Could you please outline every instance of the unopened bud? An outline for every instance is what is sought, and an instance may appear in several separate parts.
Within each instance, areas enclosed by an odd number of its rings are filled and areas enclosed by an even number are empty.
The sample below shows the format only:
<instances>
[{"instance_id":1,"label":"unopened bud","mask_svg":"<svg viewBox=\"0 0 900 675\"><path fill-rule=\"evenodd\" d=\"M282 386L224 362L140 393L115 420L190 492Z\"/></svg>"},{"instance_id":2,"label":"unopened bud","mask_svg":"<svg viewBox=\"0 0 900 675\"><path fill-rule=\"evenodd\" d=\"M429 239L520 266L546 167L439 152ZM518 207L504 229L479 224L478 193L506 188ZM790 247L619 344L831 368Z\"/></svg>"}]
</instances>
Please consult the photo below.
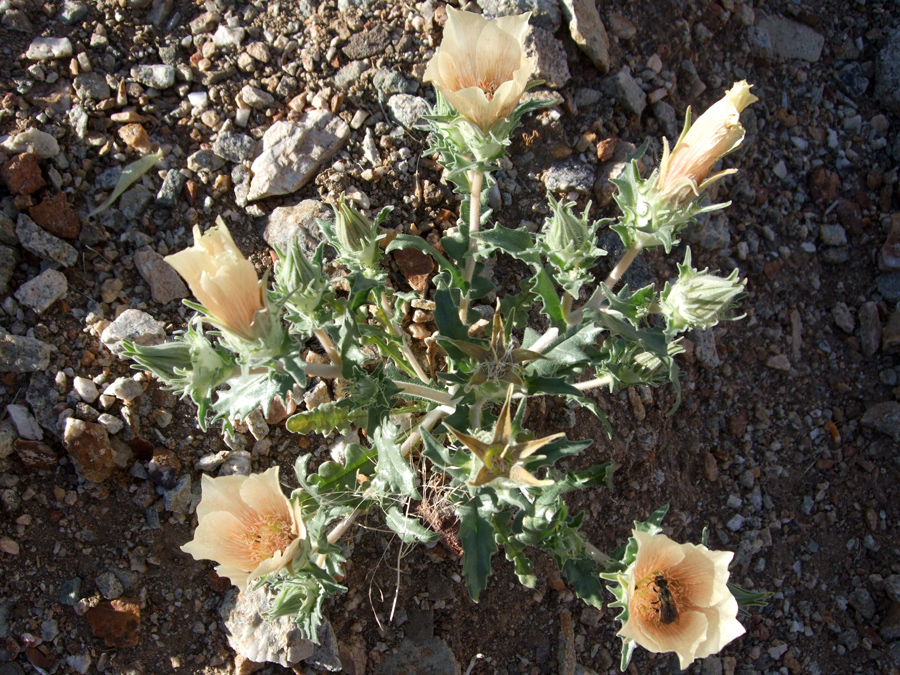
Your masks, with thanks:
<instances>
[{"instance_id":1,"label":"unopened bud","mask_svg":"<svg viewBox=\"0 0 900 675\"><path fill-rule=\"evenodd\" d=\"M691 254L688 248L683 265L679 265L679 278L674 285L667 284L660 296L659 306L662 312L666 317L669 330L676 333L695 328L706 329L716 325L720 319L724 319L736 300L743 295L746 281L739 279L737 270L727 277L721 277L702 271L694 270L691 266Z\"/></svg>"}]
</instances>

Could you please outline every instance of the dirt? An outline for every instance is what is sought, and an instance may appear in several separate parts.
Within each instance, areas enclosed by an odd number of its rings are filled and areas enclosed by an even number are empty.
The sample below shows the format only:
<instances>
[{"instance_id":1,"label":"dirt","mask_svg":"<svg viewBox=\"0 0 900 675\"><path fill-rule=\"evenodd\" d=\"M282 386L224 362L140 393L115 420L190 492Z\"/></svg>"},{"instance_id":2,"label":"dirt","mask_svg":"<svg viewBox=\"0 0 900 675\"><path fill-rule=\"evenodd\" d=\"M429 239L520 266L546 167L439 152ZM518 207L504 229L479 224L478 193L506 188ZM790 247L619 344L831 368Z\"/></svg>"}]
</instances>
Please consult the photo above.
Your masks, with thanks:
<instances>
[{"instance_id":1,"label":"dirt","mask_svg":"<svg viewBox=\"0 0 900 675\"><path fill-rule=\"evenodd\" d=\"M814 62L769 58L751 49L739 2L612 1L599 7L611 39L611 73L627 65L638 76L653 53L673 72L687 58L708 87L691 100L676 85L666 99L681 122L688 103L698 112L714 102L733 81L746 78L759 98L745 149L724 161L740 173L723 181L715 197L733 201L725 216L727 241L710 249L693 243L694 265L727 271L736 265L748 282L740 320L713 329L719 366L700 358L698 343L680 358L682 399L677 409L674 387L593 394L609 418L613 436L586 410L571 411L555 398L531 403L527 420L538 435L564 430L570 439L595 439L593 446L566 465L573 470L614 459L615 487L568 495L569 511L586 511L584 532L600 550L612 550L629 535L632 523L668 503L664 531L676 540L697 542L707 528L711 548L736 551L732 580L745 588L773 592L768 605L741 619L748 632L691 673L898 673L900 604L888 594L886 579L900 572L898 446L889 436L860 425L863 414L875 404L900 398L897 353L863 354L859 315L864 302L873 301L883 325L896 310L878 289L876 258L898 204L892 130L884 148L844 124L859 113L866 129L882 114L895 130L898 116L883 106L870 83L851 111L834 81L837 69L858 62L872 81L876 57L900 16L891 2L755 2L753 13L792 17L826 38L821 57ZM236 665L217 610L227 589L208 561L197 562L178 549L193 536L194 515L171 513L144 470L154 448L168 448L198 484L197 458L226 448L217 429L200 432L193 407L150 382L136 407L141 423L133 458L100 485L80 480L57 437L45 436L58 461L50 471L25 466L15 452L0 462L3 496L0 535L18 543L18 555L0 552L0 675L24 672L71 673L89 655L91 673L234 673ZM610 609L599 612L578 601L546 555L535 553L537 588L522 588L502 554L495 556L490 584L477 605L467 595L453 546L407 548L373 515L348 538L347 593L326 607L344 656L357 655L373 674L406 636L442 638L465 673L557 673L567 649L586 670L616 672L620 647ZM148 2L97 2L78 26L67 26L53 18L61 2L20 2L33 30L1 29L0 134L30 126L57 131L68 168L42 160L45 178L51 166L69 178L63 189L82 221L97 199L92 185L100 171L123 161L76 137L64 116L42 113L40 100L61 86L38 81L24 94L16 93L30 63L21 58L34 36L68 36L94 59L94 69L125 77L136 62L155 63L166 31L142 24ZM171 252L188 244L190 226L225 214L236 240L261 270L272 263L262 232L271 209L357 187L370 197L373 210L396 203L387 225L400 230L441 218L441 208L457 208L437 166L424 155L425 134L413 130L384 143L382 157L408 147L412 172L397 171L395 155L380 182L364 182L360 129L337 157L351 168L341 173L327 162L315 180L293 195L264 200L259 218L237 205L232 191L196 177L197 199L172 209L148 208L131 226ZM76 243L80 263L65 271L70 292L45 315L0 316L0 328L20 330L57 346L46 374L63 403L72 385L54 386L52 377L66 368L83 377L130 375L128 364L114 359L85 326L85 314L98 308L102 281L121 278L121 297L101 306L109 319L123 306L142 308L174 330L184 327L184 307L154 303L131 258L139 243L113 230L106 241ZM418 33L407 21L421 7L380 1L340 13L332 1L304 19L297 3L253 3L260 15L245 21L246 3L220 2L244 25L303 35L297 53L274 55L270 69L315 53L314 68L297 70L297 91L252 114L247 129L264 131L299 91L320 92L349 60L340 50L326 58L331 41L370 28L386 28L393 41L374 61L415 81L421 77L425 51L440 42L440 25ZM605 95L596 106L575 107L571 97L579 87L599 88L603 76L575 46L564 23L555 34L564 48L572 78L560 91L567 103L526 119L510 147L520 189L494 217L507 227L544 219L542 172L580 154L573 147L585 132L635 143L662 133L653 111L631 116ZM145 124L153 141L183 148L180 162L214 135L195 118L165 118L182 100L171 89L156 99L131 96L128 104L154 118ZM109 572L141 608L136 646L112 647L93 631L86 612L102 600ZM280 465L283 482L294 487L292 464L300 451L327 457L323 438L298 439L273 425L271 452L254 458L254 471ZM385 113L368 75L347 91L341 115ZM634 275L652 273L658 284L674 276L684 245L668 256L653 251ZM32 374L2 373L0 404L24 403ZM678 660L637 649L630 673L675 672ZM42 270L41 259L21 250L8 294ZM233 114L233 97L253 75L238 70L221 81L223 115ZM848 236L840 257L816 240L820 224L840 224ZM516 288L523 269L503 258L494 269L499 295ZM177 0L176 41L191 33L188 23L205 10L199 3ZM106 140L116 129L93 102L90 130ZM843 301L858 319L852 334L836 325L832 309ZM0 208L13 218L29 205L0 186ZM638 30L633 38L615 36L613 14L622 15ZM594 197L593 218L614 216L614 205L597 206L600 195L581 194L580 204ZM90 34L105 23L110 48L90 48ZM559 643L566 612L574 619L574 644ZM833 194L814 177L821 166L838 178ZM405 200L425 183L442 199ZM81 603L69 604L63 596L77 578ZM160 408L174 415L167 428L150 421ZM64 80L72 78L65 58L54 66ZM840 152L821 140L837 129ZM809 98L817 84L830 108ZM176 63L187 63L194 49L181 48ZM291 672L271 665L261 673Z\"/></svg>"}]
</instances>

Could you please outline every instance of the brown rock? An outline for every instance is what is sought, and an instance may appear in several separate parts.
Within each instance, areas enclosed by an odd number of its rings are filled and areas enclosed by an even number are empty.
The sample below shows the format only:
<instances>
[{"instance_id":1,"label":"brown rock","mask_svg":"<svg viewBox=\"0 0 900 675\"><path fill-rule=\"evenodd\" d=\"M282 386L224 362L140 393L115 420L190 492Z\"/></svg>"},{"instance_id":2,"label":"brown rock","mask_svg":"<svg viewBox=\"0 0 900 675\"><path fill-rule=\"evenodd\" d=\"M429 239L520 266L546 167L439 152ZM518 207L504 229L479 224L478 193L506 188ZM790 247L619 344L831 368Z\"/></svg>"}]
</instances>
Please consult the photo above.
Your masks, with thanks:
<instances>
[{"instance_id":1,"label":"brown rock","mask_svg":"<svg viewBox=\"0 0 900 675\"><path fill-rule=\"evenodd\" d=\"M25 467L30 469L47 470L55 468L58 460L56 453L45 443L38 441L32 441L21 439L16 439L15 444L16 452Z\"/></svg>"},{"instance_id":2,"label":"brown rock","mask_svg":"<svg viewBox=\"0 0 900 675\"><path fill-rule=\"evenodd\" d=\"M430 256L416 249L410 248L406 248L394 252L394 259L400 269L413 289L422 293L427 289L430 276L433 272L434 264Z\"/></svg>"},{"instance_id":3,"label":"brown rock","mask_svg":"<svg viewBox=\"0 0 900 675\"><path fill-rule=\"evenodd\" d=\"M739 438L743 436L748 425L748 416L746 410L741 408L728 418L727 423L729 432L734 436Z\"/></svg>"},{"instance_id":4,"label":"brown rock","mask_svg":"<svg viewBox=\"0 0 900 675\"><path fill-rule=\"evenodd\" d=\"M12 193L22 195L31 194L46 184L43 178L35 155L31 153L22 153L13 158L0 168L0 176Z\"/></svg>"},{"instance_id":5,"label":"brown rock","mask_svg":"<svg viewBox=\"0 0 900 675\"><path fill-rule=\"evenodd\" d=\"M133 123L126 125L119 129L119 137L131 148L142 153L150 152L151 148L151 143L148 134L141 124Z\"/></svg>"},{"instance_id":6,"label":"brown rock","mask_svg":"<svg viewBox=\"0 0 900 675\"><path fill-rule=\"evenodd\" d=\"M889 318L887 324L883 330L882 335L882 350L886 353L890 353L900 351L900 309L895 309Z\"/></svg>"},{"instance_id":7,"label":"brown rock","mask_svg":"<svg viewBox=\"0 0 900 675\"><path fill-rule=\"evenodd\" d=\"M101 424L82 421L74 418L68 418L66 422L63 439L63 443L71 458L78 474L87 480L94 482L101 482L110 476L115 466L114 453L110 445L106 428Z\"/></svg>"},{"instance_id":8,"label":"brown rock","mask_svg":"<svg viewBox=\"0 0 900 675\"><path fill-rule=\"evenodd\" d=\"M861 305L858 314L860 347L864 356L869 357L873 356L877 352L882 340L882 326L877 305L872 301L867 301Z\"/></svg>"},{"instance_id":9,"label":"brown rock","mask_svg":"<svg viewBox=\"0 0 900 675\"><path fill-rule=\"evenodd\" d=\"M878 262L879 269L883 271L893 271L900 270L900 214L893 214L891 218L891 228L888 236L886 240L879 251Z\"/></svg>"},{"instance_id":10,"label":"brown rock","mask_svg":"<svg viewBox=\"0 0 900 675\"><path fill-rule=\"evenodd\" d=\"M262 669L267 664L254 662L240 654L235 654L235 669L234 671L235 675L250 675Z\"/></svg>"},{"instance_id":11,"label":"brown rock","mask_svg":"<svg viewBox=\"0 0 900 675\"><path fill-rule=\"evenodd\" d=\"M133 647L137 645L141 623L140 612L140 602L136 599L122 597L115 600L102 602L87 611L86 616L95 637L103 638L107 646L116 648Z\"/></svg>"},{"instance_id":12,"label":"brown rock","mask_svg":"<svg viewBox=\"0 0 900 675\"><path fill-rule=\"evenodd\" d=\"M57 237L72 239L77 238L82 228L77 214L70 208L65 194L61 192L46 198L39 204L29 209L30 216L41 228Z\"/></svg>"},{"instance_id":13,"label":"brown rock","mask_svg":"<svg viewBox=\"0 0 900 675\"><path fill-rule=\"evenodd\" d=\"M340 641L340 660L345 672L348 675L365 675L367 662L367 653L364 639L359 635L350 635L344 640Z\"/></svg>"},{"instance_id":14,"label":"brown rock","mask_svg":"<svg viewBox=\"0 0 900 675\"><path fill-rule=\"evenodd\" d=\"M597 146L597 157L598 161L603 162L609 161L613 157L618 142L617 138L611 136L599 142Z\"/></svg>"},{"instance_id":15,"label":"brown rock","mask_svg":"<svg viewBox=\"0 0 900 675\"><path fill-rule=\"evenodd\" d=\"M144 247L134 254L134 263L143 278L150 286L153 301L164 304L177 299L188 297L188 290L178 273L169 264L165 262L164 258L149 247Z\"/></svg>"},{"instance_id":16,"label":"brown rock","mask_svg":"<svg viewBox=\"0 0 900 675\"><path fill-rule=\"evenodd\" d=\"M834 198L840 186L840 179L837 174L822 167L820 167L811 173L809 179L809 188L810 194L814 201L830 201Z\"/></svg>"},{"instance_id":17,"label":"brown rock","mask_svg":"<svg viewBox=\"0 0 900 675\"><path fill-rule=\"evenodd\" d=\"M717 461L714 455L707 450L703 454L703 474L706 479L711 482L716 481L719 475L719 471Z\"/></svg>"}]
</instances>

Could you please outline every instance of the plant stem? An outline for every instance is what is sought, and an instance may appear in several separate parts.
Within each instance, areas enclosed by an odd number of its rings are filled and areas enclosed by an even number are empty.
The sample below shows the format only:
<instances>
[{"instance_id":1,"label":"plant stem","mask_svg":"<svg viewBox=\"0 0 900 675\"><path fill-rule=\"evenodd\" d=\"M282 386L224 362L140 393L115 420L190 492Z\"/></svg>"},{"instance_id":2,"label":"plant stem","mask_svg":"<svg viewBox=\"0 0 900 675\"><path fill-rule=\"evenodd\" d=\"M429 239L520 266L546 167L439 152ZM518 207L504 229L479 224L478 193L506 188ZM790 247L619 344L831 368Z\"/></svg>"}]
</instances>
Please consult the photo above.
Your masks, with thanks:
<instances>
[{"instance_id":1,"label":"plant stem","mask_svg":"<svg viewBox=\"0 0 900 675\"><path fill-rule=\"evenodd\" d=\"M566 291L562 301L562 313L567 325L570 326L574 324L572 320L572 306L574 299L570 293Z\"/></svg>"},{"instance_id":2,"label":"plant stem","mask_svg":"<svg viewBox=\"0 0 900 675\"><path fill-rule=\"evenodd\" d=\"M597 378L572 385L577 389L584 391L604 386L607 386L612 383L612 376L606 376Z\"/></svg>"},{"instance_id":3,"label":"plant stem","mask_svg":"<svg viewBox=\"0 0 900 675\"><path fill-rule=\"evenodd\" d=\"M481 429L482 419L482 411L484 400L481 396L478 396L471 409L471 419L472 429L476 430Z\"/></svg>"},{"instance_id":4,"label":"plant stem","mask_svg":"<svg viewBox=\"0 0 900 675\"><path fill-rule=\"evenodd\" d=\"M404 382L395 380L394 384L400 388L405 394L428 400L441 405L449 405L452 401L452 396L446 392L440 391L413 383Z\"/></svg>"},{"instance_id":5,"label":"plant stem","mask_svg":"<svg viewBox=\"0 0 900 675\"><path fill-rule=\"evenodd\" d=\"M305 365L305 370L307 375L330 379L339 377L341 372L338 366L331 364L308 363L308 361Z\"/></svg>"},{"instance_id":6,"label":"plant stem","mask_svg":"<svg viewBox=\"0 0 900 675\"><path fill-rule=\"evenodd\" d=\"M534 343L529 348L530 351L541 353L558 337L559 333L558 328L552 327Z\"/></svg>"},{"instance_id":7,"label":"plant stem","mask_svg":"<svg viewBox=\"0 0 900 675\"><path fill-rule=\"evenodd\" d=\"M327 542L330 544L336 544L354 522L359 513L359 509L355 509L342 520L327 536ZM327 556L321 553L317 558L316 565L321 568L324 564Z\"/></svg>"},{"instance_id":8,"label":"plant stem","mask_svg":"<svg viewBox=\"0 0 900 675\"><path fill-rule=\"evenodd\" d=\"M630 266L636 257L642 251L642 245L637 242L626 251L604 282L611 291ZM605 297L600 287L598 287L587 302L580 308L571 313L570 317L571 321L570 326L580 322L582 318L584 309L588 308L599 309L605 300Z\"/></svg>"},{"instance_id":9,"label":"plant stem","mask_svg":"<svg viewBox=\"0 0 900 675\"><path fill-rule=\"evenodd\" d=\"M320 343L325 350L333 365L340 369L342 363L341 358L335 347L335 346L330 337L325 330L320 328L315 330L314 333Z\"/></svg>"},{"instance_id":10,"label":"plant stem","mask_svg":"<svg viewBox=\"0 0 900 675\"><path fill-rule=\"evenodd\" d=\"M404 457L408 456L417 443L421 440L421 429L427 429L429 432L442 418L452 414L456 410L455 406L449 406L443 405L430 411L421 419L416 428L401 446L401 453Z\"/></svg>"},{"instance_id":11,"label":"plant stem","mask_svg":"<svg viewBox=\"0 0 900 675\"><path fill-rule=\"evenodd\" d=\"M478 233L480 226L481 192L483 180L483 172L476 170L469 171L470 184L469 207L469 246L466 265L464 272L464 281L469 285L472 280L476 263L475 254L478 249L478 240L474 235ZM462 297L459 308L459 316L463 325L467 325L467 316L469 304L469 292Z\"/></svg>"}]
</instances>

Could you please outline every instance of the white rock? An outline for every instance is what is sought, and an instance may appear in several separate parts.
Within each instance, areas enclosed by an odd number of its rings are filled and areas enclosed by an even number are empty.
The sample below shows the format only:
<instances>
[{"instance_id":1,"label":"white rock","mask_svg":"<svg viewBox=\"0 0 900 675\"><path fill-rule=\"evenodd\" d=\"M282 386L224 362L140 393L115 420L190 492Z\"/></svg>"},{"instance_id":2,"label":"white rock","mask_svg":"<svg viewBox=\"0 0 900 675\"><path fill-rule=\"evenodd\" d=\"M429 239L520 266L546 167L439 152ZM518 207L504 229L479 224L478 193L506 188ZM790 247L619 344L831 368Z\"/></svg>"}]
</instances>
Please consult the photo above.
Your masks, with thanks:
<instances>
[{"instance_id":1,"label":"white rock","mask_svg":"<svg viewBox=\"0 0 900 675\"><path fill-rule=\"evenodd\" d=\"M37 421L26 406L18 404L9 404L6 408L7 412L17 431L20 438L28 440L43 440L43 432Z\"/></svg>"},{"instance_id":2,"label":"white rock","mask_svg":"<svg viewBox=\"0 0 900 675\"><path fill-rule=\"evenodd\" d=\"M243 41L246 33L245 29L241 27L231 28L220 24L213 37L214 44L219 47L235 47L240 45Z\"/></svg>"},{"instance_id":3,"label":"white rock","mask_svg":"<svg viewBox=\"0 0 900 675\"><path fill-rule=\"evenodd\" d=\"M204 91L197 92L190 92L187 97L190 104L193 108L201 109L206 107L208 103L208 93Z\"/></svg>"},{"instance_id":4,"label":"white rock","mask_svg":"<svg viewBox=\"0 0 900 675\"><path fill-rule=\"evenodd\" d=\"M313 389L305 394L303 399L308 409L312 410L321 405L332 401L327 385L323 382L319 382Z\"/></svg>"},{"instance_id":5,"label":"white rock","mask_svg":"<svg viewBox=\"0 0 900 675\"><path fill-rule=\"evenodd\" d=\"M274 103L274 97L269 93L248 84L242 88L240 95L244 102L250 107L260 109L268 107Z\"/></svg>"},{"instance_id":6,"label":"white rock","mask_svg":"<svg viewBox=\"0 0 900 675\"><path fill-rule=\"evenodd\" d=\"M7 137L0 146L14 155L24 152L30 152L43 159L52 158L59 154L60 149L57 140L49 134L35 128L31 128L12 137Z\"/></svg>"},{"instance_id":7,"label":"white rock","mask_svg":"<svg viewBox=\"0 0 900 675\"><path fill-rule=\"evenodd\" d=\"M46 60L70 57L73 53L73 47L71 41L67 38L36 38L31 42L25 56L30 60Z\"/></svg>"},{"instance_id":8,"label":"white rock","mask_svg":"<svg viewBox=\"0 0 900 675\"><path fill-rule=\"evenodd\" d=\"M124 428L124 422L118 418L108 413L101 413L98 418L98 422L104 426L105 426L109 434L115 435Z\"/></svg>"},{"instance_id":9,"label":"white rock","mask_svg":"<svg viewBox=\"0 0 900 675\"><path fill-rule=\"evenodd\" d=\"M128 403L134 400L143 394L143 387L137 382L130 378L123 377L119 377L103 391L104 395L113 396Z\"/></svg>"},{"instance_id":10,"label":"white rock","mask_svg":"<svg viewBox=\"0 0 900 675\"><path fill-rule=\"evenodd\" d=\"M93 381L89 379L80 376L76 376L74 379L73 386L74 390L85 403L93 403L100 395L97 387Z\"/></svg>"},{"instance_id":11,"label":"white rock","mask_svg":"<svg viewBox=\"0 0 900 675\"><path fill-rule=\"evenodd\" d=\"M304 186L314 175L322 163L327 161L343 146L350 134L349 124L326 110L314 110L306 113L296 124L286 121L275 122L262 137L262 151L251 166L252 179L247 201L254 201L268 196L290 194Z\"/></svg>"}]
</instances>

